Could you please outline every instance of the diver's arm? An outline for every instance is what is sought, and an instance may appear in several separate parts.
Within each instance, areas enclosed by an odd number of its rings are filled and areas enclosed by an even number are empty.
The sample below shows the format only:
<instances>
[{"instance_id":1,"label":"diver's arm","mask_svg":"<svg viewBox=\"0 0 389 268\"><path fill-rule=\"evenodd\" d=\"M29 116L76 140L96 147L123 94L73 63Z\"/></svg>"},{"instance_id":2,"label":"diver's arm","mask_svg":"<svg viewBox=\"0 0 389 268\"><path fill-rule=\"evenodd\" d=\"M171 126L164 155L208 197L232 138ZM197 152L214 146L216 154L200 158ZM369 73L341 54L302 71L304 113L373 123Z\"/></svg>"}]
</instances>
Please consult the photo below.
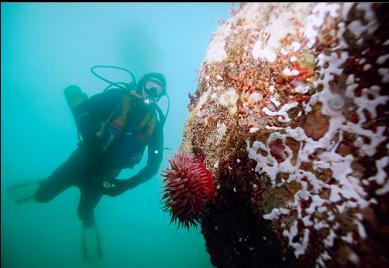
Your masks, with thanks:
<instances>
[{"instance_id":1,"label":"diver's arm","mask_svg":"<svg viewBox=\"0 0 389 268\"><path fill-rule=\"evenodd\" d=\"M110 180L113 184L111 188L107 189L104 191L107 195L112 196L116 196L121 194L151 179L158 171L163 159L163 132L161 127L159 126L156 130L150 141L148 145L148 156L147 165L135 175L128 179L122 180L118 179L114 179Z\"/></svg>"}]
</instances>

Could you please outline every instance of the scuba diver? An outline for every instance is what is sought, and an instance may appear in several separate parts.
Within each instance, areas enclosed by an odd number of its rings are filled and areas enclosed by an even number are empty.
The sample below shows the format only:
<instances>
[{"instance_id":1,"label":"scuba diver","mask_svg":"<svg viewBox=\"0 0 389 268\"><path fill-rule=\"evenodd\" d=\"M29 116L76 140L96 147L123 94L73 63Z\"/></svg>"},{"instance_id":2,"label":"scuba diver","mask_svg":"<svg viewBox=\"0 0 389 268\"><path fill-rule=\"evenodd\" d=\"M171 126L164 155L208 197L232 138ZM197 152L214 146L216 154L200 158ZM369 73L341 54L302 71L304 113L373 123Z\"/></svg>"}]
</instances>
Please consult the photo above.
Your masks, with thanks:
<instances>
[{"instance_id":1,"label":"scuba diver","mask_svg":"<svg viewBox=\"0 0 389 268\"><path fill-rule=\"evenodd\" d=\"M163 158L163 127L169 110L169 106L165 115L157 104L161 97L166 96L170 106L170 101L166 91L166 81L164 75L160 73L149 73L145 75L136 83L134 75L129 71L123 68L114 66L96 66L91 69L92 73L110 84L104 91L89 98L79 87L73 85L66 88L64 94L71 109L79 132L79 141L78 146L68 159L56 169L47 179L10 187L9 191L15 195L22 191L31 193L19 194L15 201L19 203L31 199L39 203L48 202L72 185L80 188L80 198L77 211L79 217L82 222L82 247L84 260L102 259L102 249L94 214L94 209L103 195L115 197L151 179L158 171ZM97 68L108 68L124 70L132 75L132 83L112 82L96 73ZM148 149L147 165L136 174L128 179L116 179L122 169L131 168L141 161L146 145Z\"/></svg>"}]
</instances>

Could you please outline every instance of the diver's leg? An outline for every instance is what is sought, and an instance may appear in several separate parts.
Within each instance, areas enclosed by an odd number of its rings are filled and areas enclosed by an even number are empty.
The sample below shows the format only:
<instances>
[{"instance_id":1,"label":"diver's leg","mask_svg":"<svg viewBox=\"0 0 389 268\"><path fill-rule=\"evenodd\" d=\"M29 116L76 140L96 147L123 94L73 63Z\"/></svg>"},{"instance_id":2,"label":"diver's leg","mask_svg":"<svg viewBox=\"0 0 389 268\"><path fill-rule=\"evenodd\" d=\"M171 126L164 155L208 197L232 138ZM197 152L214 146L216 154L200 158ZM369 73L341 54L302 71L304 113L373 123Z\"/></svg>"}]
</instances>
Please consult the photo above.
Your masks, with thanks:
<instances>
[{"instance_id":1,"label":"diver's leg","mask_svg":"<svg viewBox=\"0 0 389 268\"><path fill-rule=\"evenodd\" d=\"M71 186L72 186L71 180L66 177L66 174L62 175L58 176L52 176L48 179L41 181L39 187L36 192L34 198L36 202L41 203L48 202L50 201L59 194Z\"/></svg>"},{"instance_id":2,"label":"diver's leg","mask_svg":"<svg viewBox=\"0 0 389 268\"><path fill-rule=\"evenodd\" d=\"M86 190L81 189L81 193L80 202L78 208L78 213L79 217L82 221L82 251L84 260L89 262L92 261L96 261L102 259L103 255L101 241L99 231L95 219L93 211L96 206L103 195L97 191L94 191L90 189Z\"/></svg>"},{"instance_id":3,"label":"diver's leg","mask_svg":"<svg viewBox=\"0 0 389 268\"><path fill-rule=\"evenodd\" d=\"M80 149L76 149L68 159L51 174L49 178L41 181L38 189L35 194L35 201L40 203L43 202L48 202L65 190L70 187L75 185L76 180L84 174L82 173L84 162L84 158L83 154Z\"/></svg>"},{"instance_id":4,"label":"diver's leg","mask_svg":"<svg viewBox=\"0 0 389 268\"><path fill-rule=\"evenodd\" d=\"M102 194L96 190L97 191L95 191L91 189L81 189L81 193L80 200L78 207L78 215L81 220L86 227L91 227L95 224L93 211L96 206L100 200L102 196Z\"/></svg>"},{"instance_id":5,"label":"diver's leg","mask_svg":"<svg viewBox=\"0 0 389 268\"><path fill-rule=\"evenodd\" d=\"M9 187L8 191L16 203L22 203L26 201L33 200L40 203L47 202L51 200L60 193L71 186L81 177L83 177L85 168L83 168L85 165L84 154L78 147L66 161L62 164L46 179L30 181Z\"/></svg>"}]
</instances>

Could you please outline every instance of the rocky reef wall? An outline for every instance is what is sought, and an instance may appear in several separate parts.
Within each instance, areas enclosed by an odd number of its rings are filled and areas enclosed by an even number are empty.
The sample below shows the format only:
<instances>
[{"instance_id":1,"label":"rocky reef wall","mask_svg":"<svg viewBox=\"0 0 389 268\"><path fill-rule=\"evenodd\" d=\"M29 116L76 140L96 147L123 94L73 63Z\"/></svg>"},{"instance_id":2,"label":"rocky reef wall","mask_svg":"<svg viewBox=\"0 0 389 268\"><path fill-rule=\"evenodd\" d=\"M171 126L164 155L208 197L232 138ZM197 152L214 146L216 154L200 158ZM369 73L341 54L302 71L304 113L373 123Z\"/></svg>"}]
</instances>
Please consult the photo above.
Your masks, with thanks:
<instances>
[{"instance_id":1,"label":"rocky reef wall","mask_svg":"<svg viewBox=\"0 0 389 268\"><path fill-rule=\"evenodd\" d=\"M198 88L191 98L181 151L202 160L213 175L217 188L216 198L209 206L209 212L201 221L202 232L213 264L218 267L291 267L304 265L310 267L389 267L389 149L388 136L389 106L389 5L376 3L249 3L232 10L232 17L220 25L219 29L213 34L206 57L200 69Z\"/></svg>"}]
</instances>

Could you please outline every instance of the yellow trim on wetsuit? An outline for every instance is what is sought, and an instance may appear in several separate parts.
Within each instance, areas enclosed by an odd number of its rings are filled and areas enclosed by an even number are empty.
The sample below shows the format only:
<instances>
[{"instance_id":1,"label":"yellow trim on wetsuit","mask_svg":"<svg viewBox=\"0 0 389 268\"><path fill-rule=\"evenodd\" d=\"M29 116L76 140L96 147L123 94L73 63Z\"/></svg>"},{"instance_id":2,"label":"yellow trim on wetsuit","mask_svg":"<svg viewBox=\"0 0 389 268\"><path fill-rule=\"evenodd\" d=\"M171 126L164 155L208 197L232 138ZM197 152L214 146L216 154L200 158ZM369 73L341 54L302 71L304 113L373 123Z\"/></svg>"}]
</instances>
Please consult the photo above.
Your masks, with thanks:
<instances>
[{"instance_id":1,"label":"yellow trim on wetsuit","mask_svg":"<svg viewBox=\"0 0 389 268\"><path fill-rule=\"evenodd\" d=\"M122 112L120 116L112 122L114 125L122 129L126 121L128 114L129 109L130 111L131 105L131 104L129 96L125 95L124 95L123 99Z\"/></svg>"}]
</instances>

